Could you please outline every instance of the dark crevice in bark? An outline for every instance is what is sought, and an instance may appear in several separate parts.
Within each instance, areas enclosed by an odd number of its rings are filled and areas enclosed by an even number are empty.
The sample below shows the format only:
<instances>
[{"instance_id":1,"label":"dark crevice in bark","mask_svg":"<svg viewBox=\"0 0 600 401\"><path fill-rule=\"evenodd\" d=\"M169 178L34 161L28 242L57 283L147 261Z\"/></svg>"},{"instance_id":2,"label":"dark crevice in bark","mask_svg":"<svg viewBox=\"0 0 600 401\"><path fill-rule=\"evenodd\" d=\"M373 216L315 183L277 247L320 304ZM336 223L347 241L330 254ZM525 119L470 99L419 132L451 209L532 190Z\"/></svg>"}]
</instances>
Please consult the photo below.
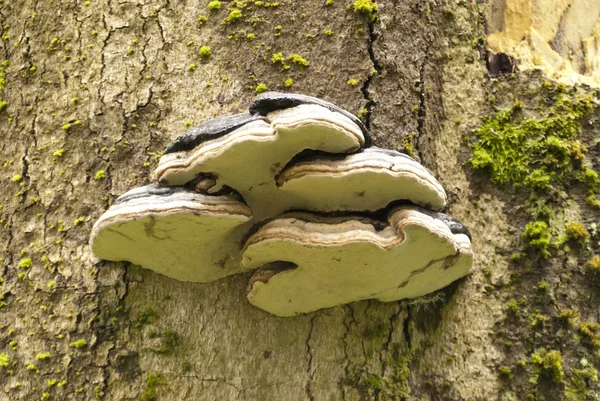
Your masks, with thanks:
<instances>
[{"instance_id":1,"label":"dark crevice in bark","mask_svg":"<svg viewBox=\"0 0 600 401\"><path fill-rule=\"evenodd\" d=\"M7 240L5 245L5 249L10 250L12 245L13 239L13 222L14 216L10 215L7 216L8 221L5 225L7 234ZM7 252L6 255L6 261L9 263L5 264L6 269L9 265L13 265L13 263L15 263L12 252ZM4 277L4 272L3 275Z\"/></svg>"},{"instance_id":2,"label":"dark crevice in bark","mask_svg":"<svg viewBox=\"0 0 600 401\"><path fill-rule=\"evenodd\" d=\"M310 342L314 328L314 321L317 316L313 316L310 321L310 326L306 342L307 354L308 359L307 370L308 379L307 384L305 390L308 397L310 401L314 401L315 399L312 393L312 383L314 375L312 371L312 364L313 356L311 347Z\"/></svg>"},{"instance_id":3,"label":"dark crevice in bark","mask_svg":"<svg viewBox=\"0 0 600 401\"><path fill-rule=\"evenodd\" d=\"M350 375L350 371L351 361L350 356L348 352L349 347L348 340L351 330L351 326L356 323L355 315L353 306L350 304L345 305L349 312L347 313L348 317L344 319L343 323L346 330L342 338L344 358L344 378L348 378ZM339 384L342 392L342 400L346 401L346 390L342 379Z\"/></svg>"},{"instance_id":4,"label":"dark crevice in bark","mask_svg":"<svg viewBox=\"0 0 600 401\"><path fill-rule=\"evenodd\" d=\"M426 115L427 105L426 107L425 88L425 68L427 64L428 60L428 55L430 47L429 43L426 48L424 57L423 61L420 66L419 71L419 81L418 85L419 93L419 104L417 116L417 120L418 126L417 125L418 136L414 142L414 146L417 153L420 161L423 161L423 156L420 149L420 141L423 135L424 125Z\"/></svg>"},{"instance_id":5,"label":"dark crevice in bark","mask_svg":"<svg viewBox=\"0 0 600 401\"><path fill-rule=\"evenodd\" d=\"M411 311L412 307L408 305L406 307L407 314L403 324L403 332L404 336L407 346L408 350L412 350L412 340L410 330L410 323L412 314Z\"/></svg>"},{"instance_id":6,"label":"dark crevice in bark","mask_svg":"<svg viewBox=\"0 0 600 401\"><path fill-rule=\"evenodd\" d=\"M385 377L386 371L386 362L385 355L390 352L390 347L393 342L394 324L402 312L402 307L400 303L397 302L398 310L391 315L389 321L389 329L387 338L382 350L380 353L381 375Z\"/></svg>"},{"instance_id":7,"label":"dark crevice in bark","mask_svg":"<svg viewBox=\"0 0 600 401\"><path fill-rule=\"evenodd\" d=\"M369 35L368 50L369 57L372 63L376 73L370 71L361 89L362 94L367 102L365 106L366 112L363 117L365 126L369 131L370 129L371 117L373 109L376 105L375 101L370 97L369 88L372 81L382 70L382 66L381 65L375 56L373 48L374 42L377 40L378 36L375 32L374 24L377 20L368 22L368 31Z\"/></svg>"}]
</instances>

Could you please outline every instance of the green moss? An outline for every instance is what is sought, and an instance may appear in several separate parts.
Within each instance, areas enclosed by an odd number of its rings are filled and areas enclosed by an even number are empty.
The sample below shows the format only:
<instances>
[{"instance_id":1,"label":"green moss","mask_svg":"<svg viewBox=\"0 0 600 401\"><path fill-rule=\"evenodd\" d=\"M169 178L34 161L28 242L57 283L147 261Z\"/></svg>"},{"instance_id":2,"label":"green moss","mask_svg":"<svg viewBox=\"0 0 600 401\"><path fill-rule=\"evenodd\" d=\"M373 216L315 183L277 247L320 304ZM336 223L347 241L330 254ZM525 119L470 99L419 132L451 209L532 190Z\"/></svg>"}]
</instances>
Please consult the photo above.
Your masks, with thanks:
<instances>
[{"instance_id":1,"label":"green moss","mask_svg":"<svg viewBox=\"0 0 600 401\"><path fill-rule=\"evenodd\" d=\"M600 209L600 200L598 199L596 199L596 197L594 193L590 193L586 198L586 202L591 206Z\"/></svg>"},{"instance_id":2,"label":"green moss","mask_svg":"<svg viewBox=\"0 0 600 401\"><path fill-rule=\"evenodd\" d=\"M298 54L293 54L289 56L288 55L287 60L290 61L295 64L299 65L303 67L308 67L310 64L307 60L300 55Z\"/></svg>"},{"instance_id":3,"label":"green moss","mask_svg":"<svg viewBox=\"0 0 600 401\"><path fill-rule=\"evenodd\" d=\"M549 257L550 233L548 221L553 212L550 206L551 202L560 203L562 194L573 180L584 184L588 192L586 200L589 205L600 207L600 202L596 197L600 184L599 176L589 165L586 158L587 150L578 139L581 133L581 120L591 114L596 106L593 95L578 93L576 89L568 90L566 88L547 83L539 90L550 104L536 109L536 117L526 111L523 102L513 102L512 108L499 111L484 120L482 125L475 130L475 139L470 146L473 153L468 163L475 170L487 175L492 182L499 185L525 189L530 194L528 208L535 221L528 225L523 236L528 242L528 247L535 249L543 257ZM577 230L571 239L580 243L586 242L585 231Z\"/></svg>"},{"instance_id":4,"label":"green moss","mask_svg":"<svg viewBox=\"0 0 600 401\"><path fill-rule=\"evenodd\" d=\"M559 313L558 318L563 324L563 325L567 326L573 324L576 319L579 318L580 314L577 310L571 309L562 309Z\"/></svg>"},{"instance_id":5,"label":"green moss","mask_svg":"<svg viewBox=\"0 0 600 401\"><path fill-rule=\"evenodd\" d=\"M598 373L596 369L589 367L582 369L573 369L571 373L571 380L566 390L565 395L567 401L586 401L594 398L594 393L590 388L590 384L598 382ZM587 365L587 361L583 358L584 364Z\"/></svg>"},{"instance_id":6,"label":"green moss","mask_svg":"<svg viewBox=\"0 0 600 401\"><path fill-rule=\"evenodd\" d=\"M36 356L37 359L40 360L44 360L49 359L51 358L51 354L48 352L44 352L46 353L38 353Z\"/></svg>"},{"instance_id":7,"label":"green moss","mask_svg":"<svg viewBox=\"0 0 600 401\"><path fill-rule=\"evenodd\" d=\"M104 178L106 174L104 170L100 170L95 173L95 178L96 180L100 180Z\"/></svg>"},{"instance_id":8,"label":"green moss","mask_svg":"<svg viewBox=\"0 0 600 401\"><path fill-rule=\"evenodd\" d=\"M587 262L587 266L591 271L596 273L600 273L600 255L595 255L594 257Z\"/></svg>"},{"instance_id":9,"label":"green moss","mask_svg":"<svg viewBox=\"0 0 600 401\"><path fill-rule=\"evenodd\" d=\"M358 81L356 79L350 78L347 82L347 84L354 87L358 85Z\"/></svg>"},{"instance_id":10,"label":"green moss","mask_svg":"<svg viewBox=\"0 0 600 401\"><path fill-rule=\"evenodd\" d=\"M202 15L200 15L197 19L198 24L201 25L202 25L208 21L208 18L206 16ZM190 46L195 42L191 41L187 43L187 46Z\"/></svg>"},{"instance_id":11,"label":"green moss","mask_svg":"<svg viewBox=\"0 0 600 401\"><path fill-rule=\"evenodd\" d=\"M158 353L165 354L171 354L179 343L180 339L179 335L175 332L170 330L167 330L162 333L162 341L160 346L157 351Z\"/></svg>"},{"instance_id":12,"label":"green moss","mask_svg":"<svg viewBox=\"0 0 600 401\"><path fill-rule=\"evenodd\" d=\"M585 245L590 238L590 234L583 224L579 222L570 222L566 227L566 236L568 241L573 241L578 243L581 245Z\"/></svg>"},{"instance_id":13,"label":"green moss","mask_svg":"<svg viewBox=\"0 0 600 401\"><path fill-rule=\"evenodd\" d=\"M211 54L211 48L208 46L202 46L199 50L199 55L201 59L204 59L208 58Z\"/></svg>"},{"instance_id":14,"label":"green moss","mask_svg":"<svg viewBox=\"0 0 600 401\"><path fill-rule=\"evenodd\" d=\"M503 110L484 120L484 124L476 129L477 141L472 147L473 153L470 163L473 168L480 170L487 170L493 182L501 185L508 184L519 186L535 185L535 182L527 182L527 178L537 169L538 180L545 173L556 172L553 176L545 178L551 182L572 172L574 161L579 160L583 157L583 147L577 139L581 129L579 120L594 111L590 96L576 96L572 98L561 96L556 102L543 116L536 118L527 118L523 115L521 106Z\"/></svg>"},{"instance_id":15,"label":"green moss","mask_svg":"<svg viewBox=\"0 0 600 401\"><path fill-rule=\"evenodd\" d=\"M8 354L4 353L0 353L0 367L8 367L9 365L9 358Z\"/></svg>"},{"instance_id":16,"label":"green moss","mask_svg":"<svg viewBox=\"0 0 600 401\"><path fill-rule=\"evenodd\" d=\"M18 182L22 181L23 178L22 175L19 174L15 174L11 179L12 182L18 183Z\"/></svg>"},{"instance_id":17,"label":"green moss","mask_svg":"<svg viewBox=\"0 0 600 401\"><path fill-rule=\"evenodd\" d=\"M587 322L582 322L579 328L579 332L582 337L582 339L585 343L590 345L597 349L600 349L600 324Z\"/></svg>"},{"instance_id":18,"label":"green moss","mask_svg":"<svg viewBox=\"0 0 600 401\"><path fill-rule=\"evenodd\" d=\"M334 4L334 0L326 0L325 5L326 6L330 6Z\"/></svg>"},{"instance_id":19,"label":"green moss","mask_svg":"<svg viewBox=\"0 0 600 401\"><path fill-rule=\"evenodd\" d=\"M519 316L520 312L520 308L516 300L514 299L512 299L507 302L507 310L508 314L515 316Z\"/></svg>"},{"instance_id":20,"label":"green moss","mask_svg":"<svg viewBox=\"0 0 600 401\"><path fill-rule=\"evenodd\" d=\"M369 387L375 390L381 390L382 388L382 382L380 377L375 375L370 375L366 377L365 382Z\"/></svg>"},{"instance_id":21,"label":"green moss","mask_svg":"<svg viewBox=\"0 0 600 401\"><path fill-rule=\"evenodd\" d=\"M196 64L193 63L189 65L188 68L189 71L195 71L196 69Z\"/></svg>"},{"instance_id":22,"label":"green moss","mask_svg":"<svg viewBox=\"0 0 600 401\"><path fill-rule=\"evenodd\" d=\"M369 111L367 108L363 108L359 113L357 116L359 118L364 122L365 121Z\"/></svg>"},{"instance_id":23,"label":"green moss","mask_svg":"<svg viewBox=\"0 0 600 401\"><path fill-rule=\"evenodd\" d=\"M157 401L157 395L156 391L157 387L168 384L166 380L162 375L156 375L150 374L147 378L146 383L146 387L145 391L141 394L140 399L142 401Z\"/></svg>"},{"instance_id":24,"label":"green moss","mask_svg":"<svg viewBox=\"0 0 600 401\"><path fill-rule=\"evenodd\" d=\"M561 353L557 350L549 351L543 348L541 348L531 355L531 360L534 366L541 375L551 380L555 383L560 383L564 376L564 372L562 366L563 361Z\"/></svg>"},{"instance_id":25,"label":"green moss","mask_svg":"<svg viewBox=\"0 0 600 401\"><path fill-rule=\"evenodd\" d=\"M5 80L5 71L8 66L9 65L8 60L4 60L0 65L0 92L4 89L6 81ZM7 105L7 102L0 98L0 112L4 111Z\"/></svg>"},{"instance_id":26,"label":"green moss","mask_svg":"<svg viewBox=\"0 0 600 401\"><path fill-rule=\"evenodd\" d=\"M185 374L190 372L193 370L193 366L190 362L186 361L184 361L181 365L181 372Z\"/></svg>"},{"instance_id":27,"label":"green moss","mask_svg":"<svg viewBox=\"0 0 600 401\"><path fill-rule=\"evenodd\" d=\"M415 142L414 144L415 139L413 135L409 135L404 138L403 137L402 143L403 149L405 153L413 158L417 158L418 155L416 154L415 149Z\"/></svg>"},{"instance_id":28,"label":"green moss","mask_svg":"<svg viewBox=\"0 0 600 401\"><path fill-rule=\"evenodd\" d=\"M18 266L23 269L27 269L32 267L32 259L30 258L24 258L19 261Z\"/></svg>"},{"instance_id":29,"label":"green moss","mask_svg":"<svg viewBox=\"0 0 600 401\"><path fill-rule=\"evenodd\" d=\"M547 223L542 220L526 224L525 231L520 235L526 239L528 247L535 250L541 258L546 258L551 255L549 251L551 234Z\"/></svg>"},{"instance_id":30,"label":"green moss","mask_svg":"<svg viewBox=\"0 0 600 401\"><path fill-rule=\"evenodd\" d=\"M224 19L221 23L223 25L228 25L234 23L239 20L243 18L243 14L242 11L236 8L234 8L230 10L228 17Z\"/></svg>"},{"instance_id":31,"label":"green moss","mask_svg":"<svg viewBox=\"0 0 600 401\"><path fill-rule=\"evenodd\" d=\"M511 380L513 379L513 375L512 370L510 367L506 366L502 366L498 368L499 375L500 377L505 380Z\"/></svg>"},{"instance_id":32,"label":"green moss","mask_svg":"<svg viewBox=\"0 0 600 401\"><path fill-rule=\"evenodd\" d=\"M80 339L70 343L69 346L77 349L81 349L86 347L87 345L87 341L84 339Z\"/></svg>"},{"instance_id":33,"label":"green moss","mask_svg":"<svg viewBox=\"0 0 600 401\"><path fill-rule=\"evenodd\" d=\"M368 15L371 21L375 20L378 9L378 5L376 1L372 0L355 0L352 6L354 12Z\"/></svg>"},{"instance_id":34,"label":"green moss","mask_svg":"<svg viewBox=\"0 0 600 401\"><path fill-rule=\"evenodd\" d=\"M282 65L285 64L285 59L282 53L280 51L279 53L275 53L272 55L271 62L273 64L281 63Z\"/></svg>"},{"instance_id":35,"label":"green moss","mask_svg":"<svg viewBox=\"0 0 600 401\"><path fill-rule=\"evenodd\" d=\"M288 79L284 81L284 86L289 88L290 87L293 85L293 81L292 78L288 78Z\"/></svg>"},{"instance_id":36,"label":"green moss","mask_svg":"<svg viewBox=\"0 0 600 401\"><path fill-rule=\"evenodd\" d=\"M138 314L135 325L136 328L140 328L149 323L150 323L151 320L157 316L156 312L152 309L148 309L144 311L139 313Z\"/></svg>"},{"instance_id":37,"label":"green moss","mask_svg":"<svg viewBox=\"0 0 600 401\"><path fill-rule=\"evenodd\" d=\"M592 169L588 167L584 167L583 171L580 172L579 179L589 188L592 193L597 193L600 186L600 179L597 172Z\"/></svg>"},{"instance_id":38,"label":"green moss","mask_svg":"<svg viewBox=\"0 0 600 401\"><path fill-rule=\"evenodd\" d=\"M208 8L211 10L219 10L221 7L221 2L217 0L213 0L208 3Z\"/></svg>"},{"instance_id":39,"label":"green moss","mask_svg":"<svg viewBox=\"0 0 600 401\"><path fill-rule=\"evenodd\" d=\"M260 94L268 90L267 85L263 83L261 83L255 87L255 90L257 94Z\"/></svg>"}]
</instances>

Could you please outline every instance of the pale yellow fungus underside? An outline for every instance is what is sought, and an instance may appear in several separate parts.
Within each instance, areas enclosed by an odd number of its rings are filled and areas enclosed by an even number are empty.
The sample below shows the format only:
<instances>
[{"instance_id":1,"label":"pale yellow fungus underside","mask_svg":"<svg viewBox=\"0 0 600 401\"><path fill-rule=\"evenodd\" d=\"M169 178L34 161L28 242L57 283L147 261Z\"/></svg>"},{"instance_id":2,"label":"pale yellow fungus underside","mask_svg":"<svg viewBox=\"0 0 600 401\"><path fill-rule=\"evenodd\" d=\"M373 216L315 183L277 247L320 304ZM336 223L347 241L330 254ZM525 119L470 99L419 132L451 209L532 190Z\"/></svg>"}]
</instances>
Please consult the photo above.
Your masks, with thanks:
<instances>
[{"instance_id":1,"label":"pale yellow fungus underside","mask_svg":"<svg viewBox=\"0 0 600 401\"><path fill-rule=\"evenodd\" d=\"M417 162L401 155L393 156L388 153L371 151L350 155L341 160L335 160L320 158L312 161L297 163L284 170L278 178L278 183L284 193L288 194L293 201L294 209L316 210L315 205L319 205L318 210L323 212L340 211L374 211L384 208L393 200L409 200L416 204L436 210L442 209L446 204L446 195L445 190L429 171Z\"/></svg>"},{"instance_id":2,"label":"pale yellow fungus underside","mask_svg":"<svg viewBox=\"0 0 600 401\"><path fill-rule=\"evenodd\" d=\"M182 185L192 180L200 173L214 173L217 177L216 191L224 185L231 187L240 193L257 218L261 219L275 215L285 209L285 204L274 195L277 190L274 177L294 156L306 149L319 150L332 153L346 153L356 151L364 145L364 137L359 127L348 118L339 113L334 113L323 107L314 105L301 105L296 107L277 111L268 114L265 121L260 120L249 123L220 138L202 143L191 151L173 153L162 156L154 176L161 182L170 185Z\"/></svg>"},{"instance_id":3,"label":"pale yellow fungus underside","mask_svg":"<svg viewBox=\"0 0 600 401\"><path fill-rule=\"evenodd\" d=\"M389 214L389 226L378 232L371 224L355 220L341 222L331 219L322 218L322 222L311 222L299 215L279 218L266 224L249 238L243 251L242 263L248 270L277 262L289 262L298 266L294 269L288 269L275 274L263 281L256 279L251 281L248 298L253 305L278 316L292 316L355 301L374 298L383 301L390 301L421 296L433 292L470 273L472 266L473 257L468 236L461 234L454 235L444 222L410 207L399 207Z\"/></svg>"},{"instance_id":4,"label":"pale yellow fungus underside","mask_svg":"<svg viewBox=\"0 0 600 401\"><path fill-rule=\"evenodd\" d=\"M180 281L209 282L244 270L239 264L238 255L241 241L249 228L248 222L251 216L251 211L246 205L225 196L205 196L198 194L176 194L166 197L152 196L129 201L125 203L113 205L94 225L89 243L94 254L100 258L115 261L128 261Z\"/></svg>"}]
</instances>

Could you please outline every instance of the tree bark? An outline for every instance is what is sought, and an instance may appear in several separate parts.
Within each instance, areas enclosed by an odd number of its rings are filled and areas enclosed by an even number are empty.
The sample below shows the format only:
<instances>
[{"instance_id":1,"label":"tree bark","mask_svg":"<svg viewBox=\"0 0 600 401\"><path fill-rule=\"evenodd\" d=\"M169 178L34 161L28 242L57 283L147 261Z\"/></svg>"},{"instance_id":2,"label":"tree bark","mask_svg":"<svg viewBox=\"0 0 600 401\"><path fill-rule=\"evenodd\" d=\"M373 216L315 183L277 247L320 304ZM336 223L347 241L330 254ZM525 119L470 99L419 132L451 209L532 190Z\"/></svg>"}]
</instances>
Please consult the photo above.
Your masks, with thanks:
<instances>
[{"instance_id":1,"label":"tree bark","mask_svg":"<svg viewBox=\"0 0 600 401\"><path fill-rule=\"evenodd\" d=\"M530 73L490 80L479 39L485 37L485 3L443 0L380 0L374 17L354 11L347 1L287 1L268 7L252 2L223 2L219 11L207 8L208 1L149 2L102 0L78 2L3 0L0 7L4 36L1 59L6 61L0 99L7 101L0 115L2 177L1 242L0 353L8 356L7 366L0 366L0 400L112 400L524 400L533 391L525 373L512 384L499 376L498 367L509 364L517 375L519 358L528 359L536 347L510 351L496 333L500 330L522 335L505 321L506 301L529 296L539 277L510 285L517 269L510 259L527 219L513 209L524 203L524 193L508 193L477 177L465 163L471 152L463 140L493 109L490 92L506 105L530 86L544 81L540 74ZM91 226L120 193L149 182L161 151L173 138L205 120L245 110L262 82L271 90L291 91L323 98L364 117L376 145L412 153L443 183L451 200L448 212L471 229L476 262L474 274L425 298L388 303L366 300L293 318L276 318L253 307L246 301L247 274L205 284L179 282L129 264L97 261L87 245ZM578 306L586 320L594 320L595 291L582 272L583 256L579 265L552 258L538 271L556 286L555 304L546 313L555 316L561 308ZM561 399L583 357L597 364L596 352L574 339L576 329L561 332L553 326L534 335L545 335L549 350L562 346L565 382L537 392L537 399ZM289 70L270 62L273 53L299 54L311 63L307 68L290 62ZM563 290L553 278L566 272L578 286ZM229 24L222 23L236 5L244 17ZM598 399L593 379L586 379L590 393L580 400ZM589 224L598 217L586 208L580 218ZM590 141L599 136L591 125L583 132ZM211 56L200 57L199 47L210 46Z\"/></svg>"}]
</instances>

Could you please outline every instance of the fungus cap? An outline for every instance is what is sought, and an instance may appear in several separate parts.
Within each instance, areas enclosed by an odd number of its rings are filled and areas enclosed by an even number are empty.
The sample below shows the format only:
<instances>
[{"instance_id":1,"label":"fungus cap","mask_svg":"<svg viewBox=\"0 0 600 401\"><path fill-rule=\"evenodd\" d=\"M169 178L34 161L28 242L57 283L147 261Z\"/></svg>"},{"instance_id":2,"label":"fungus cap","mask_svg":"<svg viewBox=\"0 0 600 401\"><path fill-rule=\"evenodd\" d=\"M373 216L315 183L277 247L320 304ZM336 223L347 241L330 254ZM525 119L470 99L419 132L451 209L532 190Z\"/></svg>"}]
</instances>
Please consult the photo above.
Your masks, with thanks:
<instances>
[{"instance_id":1,"label":"fungus cap","mask_svg":"<svg viewBox=\"0 0 600 401\"><path fill-rule=\"evenodd\" d=\"M220 117L206 121L182 135L178 137L165 149L164 154L172 153L191 150L203 142L220 137L250 122L260 119L260 115L251 115L247 113L233 115Z\"/></svg>"},{"instance_id":2,"label":"fungus cap","mask_svg":"<svg viewBox=\"0 0 600 401\"><path fill-rule=\"evenodd\" d=\"M346 155L342 158L334 155L320 155L310 160L292 163L278 175L277 183L281 190L287 194L296 209L317 210L326 212L337 211L375 211L384 208L393 201L406 200L418 205L441 211L446 205L446 194L443 187L427 169L411 158L401 153L372 147L350 155Z\"/></svg>"},{"instance_id":3,"label":"fungus cap","mask_svg":"<svg viewBox=\"0 0 600 401\"><path fill-rule=\"evenodd\" d=\"M271 112L294 107L304 104L311 104L323 107L333 112L339 113L345 116L357 125L363 133L365 140L365 146L368 147L372 144L369 132L361 120L353 114L331 103L322 100L318 98L300 94L275 92L266 92L256 97L249 108L250 114L265 116Z\"/></svg>"},{"instance_id":4,"label":"fungus cap","mask_svg":"<svg viewBox=\"0 0 600 401\"><path fill-rule=\"evenodd\" d=\"M307 213L288 214L267 223L248 238L243 249L242 264L249 269L260 268L250 281L248 299L253 305L278 316L292 316L355 301L373 298L384 301L390 301L421 296L435 291L468 274L472 267L472 253L468 237L463 234L453 234L445 221L434 214L415 207L402 206L394 209L389 213L388 224L370 221L364 217L352 216L329 218Z\"/></svg>"},{"instance_id":5,"label":"fungus cap","mask_svg":"<svg viewBox=\"0 0 600 401\"><path fill-rule=\"evenodd\" d=\"M202 142L192 150L170 153L162 156L154 175L164 185L184 185L203 173L213 173L216 177L216 186L208 191L216 191L224 185L237 190L259 219L273 216L274 210L285 210L284 202L277 198L275 176L295 156L306 149L314 149L334 153L349 153L359 150L364 144L364 137L359 127L342 114L331 111L324 107L312 104L303 104L298 106L271 112L261 119L249 122L222 136Z\"/></svg>"},{"instance_id":6,"label":"fungus cap","mask_svg":"<svg viewBox=\"0 0 600 401\"><path fill-rule=\"evenodd\" d=\"M160 188L154 185L137 188L123 195L103 214L93 227L90 242L91 251L99 258L115 261L128 261L180 281L209 282L244 270L237 259L227 255L237 255L240 243L249 227L247 223L251 217L251 211L245 204L231 196L222 195L216 196L204 195L182 188Z\"/></svg>"}]
</instances>

